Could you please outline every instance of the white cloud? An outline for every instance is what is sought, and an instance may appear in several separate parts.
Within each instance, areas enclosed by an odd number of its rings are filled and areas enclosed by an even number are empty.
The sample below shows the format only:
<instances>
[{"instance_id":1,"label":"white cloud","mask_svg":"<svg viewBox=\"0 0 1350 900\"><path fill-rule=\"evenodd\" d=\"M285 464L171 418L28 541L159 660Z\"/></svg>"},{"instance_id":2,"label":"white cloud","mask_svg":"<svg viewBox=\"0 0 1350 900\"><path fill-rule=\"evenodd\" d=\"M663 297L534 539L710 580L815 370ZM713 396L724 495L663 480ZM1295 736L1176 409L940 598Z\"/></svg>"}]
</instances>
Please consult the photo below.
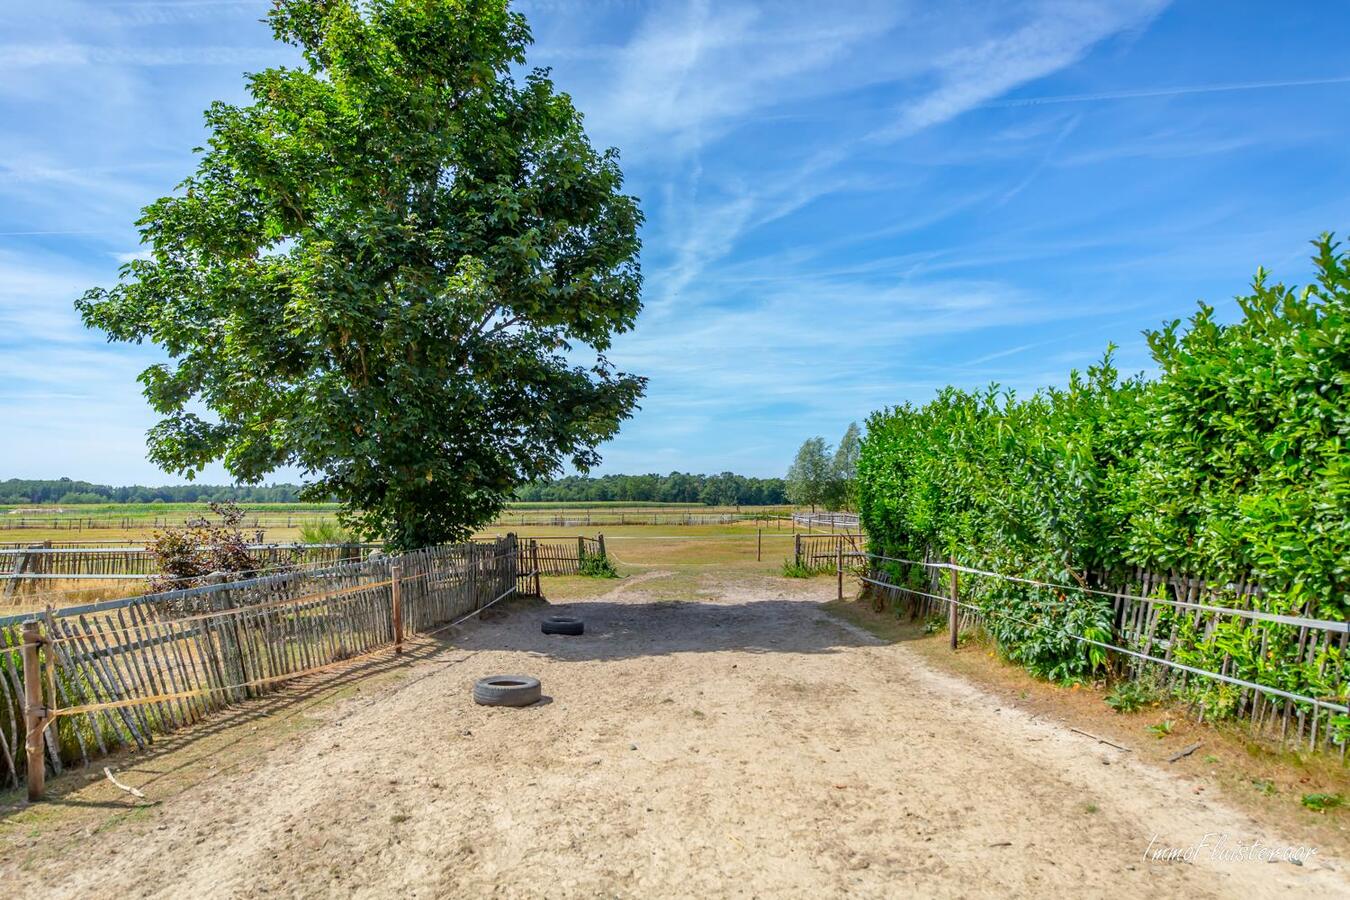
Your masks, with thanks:
<instances>
[{"instance_id":1,"label":"white cloud","mask_svg":"<svg viewBox=\"0 0 1350 900\"><path fill-rule=\"evenodd\" d=\"M1019 86L1046 76L1080 60L1092 47L1104 39L1147 22L1166 5L1166 0L1130 0L1108 3L1066 2L1034 7L1027 21L1012 31L961 46L934 60L932 77L938 82L935 88L902 105L897 122L873 135L876 139L895 140L948 121Z\"/></svg>"},{"instance_id":2,"label":"white cloud","mask_svg":"<svg viewBox=\"0 0 1350 900\"><path fill-rule=\"evenodd\" d=\"M1299 87L1338 85L1350 83L1350 75L1318 78L1248 82L1239 82L1201 85L1131 89L1064 95L1016 98L987 102L985 106L991 108L1014 108L1067 103L1088 103L1132 99L1145 99L1205 94L1277 89Z\"/></svg>"},{"instance_id":3,"label":"white cloud","mask_svg":"<svg viewBox=\"0 0 1350 900\"><path fill-rule=\"evenodd\" d=\"M38 44L0 44L0 69L8 69L47 66L70 67L95 66L197 66L264 67L277 63L278 53L275 49L233 46L119 47L72 43L42 43Z\"/></svg>"}]
</instances>

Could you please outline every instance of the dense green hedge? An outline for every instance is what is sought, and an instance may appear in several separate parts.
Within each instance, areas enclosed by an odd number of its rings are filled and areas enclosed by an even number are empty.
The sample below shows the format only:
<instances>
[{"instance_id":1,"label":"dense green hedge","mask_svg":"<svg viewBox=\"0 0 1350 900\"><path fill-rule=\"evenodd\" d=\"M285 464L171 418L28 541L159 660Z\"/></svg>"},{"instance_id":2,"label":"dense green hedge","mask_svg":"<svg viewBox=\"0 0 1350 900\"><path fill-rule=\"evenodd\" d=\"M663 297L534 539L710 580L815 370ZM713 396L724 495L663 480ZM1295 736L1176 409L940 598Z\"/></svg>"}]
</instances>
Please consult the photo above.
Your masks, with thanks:
<instances>
[{"instance_id":1,"label":"dense green hedge","mask_svg":"<svg viewBox=\"0 0 1350 900\"><path fill-rule=\"evenodd\" d=\"M1270 611L1341 620L1350 615L1350 286L1347 259L1328 236L1317 242L1317 282L1301 291L1270 283L1259 271L1249 296L1239 298L1242 320L1222 325L1204 304L1184 329L1178 321L1148 335L1157 376L1121 379L1108 358L1059 389L1047 388L1023 400L993 388L973 393L947 388L922 408L906 404L871 416L859 463L860 513L873 548L888 555L953 554L967 564L1060 583L1121 582L1133 565L1220 582L1255 578L1266 590L1258 605ZM1110 601L1089 595L985 584L973 578L975 601L1006 616L988 616L989 626L1007 653L1041 675L1063 679L1086 676L1104 660L1061 630L1099 637L1111 634ZM1265 657L1236 620L1206 640L1185 633L1180 659L1209 666L1226 652L1233 658L1231 674L1288 689L1346 696L1342 659L1334 651L1309 663L1293 662L1292 629L1270 633ZM1236 702L1235 691L1210 687L1202 700L1222 713Z\"/></svg>"}]
</instances>

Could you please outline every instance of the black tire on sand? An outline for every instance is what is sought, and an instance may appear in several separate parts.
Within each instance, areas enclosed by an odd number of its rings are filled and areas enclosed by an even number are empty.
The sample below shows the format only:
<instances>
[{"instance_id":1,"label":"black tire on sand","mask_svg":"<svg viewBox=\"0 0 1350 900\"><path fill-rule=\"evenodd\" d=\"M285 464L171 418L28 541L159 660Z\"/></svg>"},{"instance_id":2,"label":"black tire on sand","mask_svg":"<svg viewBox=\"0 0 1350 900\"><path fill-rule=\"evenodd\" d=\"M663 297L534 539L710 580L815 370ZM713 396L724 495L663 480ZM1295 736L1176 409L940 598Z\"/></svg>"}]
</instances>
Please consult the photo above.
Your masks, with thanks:
<instances>
[{"instance_id":1,"label":"black tire on sand","mask_svg":"<svg viewBox=\"0 0 1350 900\"><path fill-rule=\"evenodd\" d=\"M541 623L541 631L545 634L552 634L576 636L584 633L584 623L580 618L565 616L550 616Z\"/></svg>"},{"instance_id":2,"label":"black tire on sand","mask_svg":"<svg viewBox=\"0 0 1350 900\"><path fill-rule=\"evenodd\" d=\"M541 685L538 679L522 675L495 675L480 679L474 684L473 699L480 705L517 707L530 705L541 700Z\"/></svg>"}]
</instances>

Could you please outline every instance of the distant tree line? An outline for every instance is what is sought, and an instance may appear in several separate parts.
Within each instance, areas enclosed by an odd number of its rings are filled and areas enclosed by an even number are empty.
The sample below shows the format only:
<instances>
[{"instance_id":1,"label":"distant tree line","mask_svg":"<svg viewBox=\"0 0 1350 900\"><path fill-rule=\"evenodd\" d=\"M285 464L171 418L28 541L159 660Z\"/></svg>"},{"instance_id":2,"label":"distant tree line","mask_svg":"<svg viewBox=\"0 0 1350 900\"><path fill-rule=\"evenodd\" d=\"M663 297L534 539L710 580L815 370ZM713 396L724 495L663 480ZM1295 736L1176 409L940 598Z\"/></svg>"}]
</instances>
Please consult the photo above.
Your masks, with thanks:
<instances>
[{"instance_id":1,"label":"distant tree line","mask_svg":"<svg viewBox=\"0 0 1350 900\"><path fill-rule=\"evenodd\" d=\"M673 472L668 475L609 475L597 477L572 476L529 484L518 490L515 499L522 501L569 502L628 501L699 503L710 505L774 505L788 502L783 478L751 478L728 472L712 475ZM288 484L264 486L231 486L196 484L150 487L138 485L112 486L64 478L52 480L9 479L0 483L0 504L51 504L68 505L110 503L195 502L284 503L300 501L301 485Z\"/></svg>"},{"instance_id":2,"label":"distant tree line","mask_svg":"<svg viewBox=\"0 0 1350 900\"><path fill-rule=\"evenodd\" d=\"M641 501L671 503L699 503L722 506L749 505L774 505L787 503L785 481L781 478L751 478L728 472L712 475L673 472L667 475L651 474L640 475L570 476L523 486L516 493L516 500L530 502L560 502Z\"/></svg>"},{"instance_id":3,"label":"distant tree line","mask_svg":"<svg viewBox=\"0 0 1350 900\"><path fill-rule=\"evenodd\" d=\"M298 501L301 487L293 484L281 484L266 486L230 486L195 484L152 487L138 485L112 486L62 478L51 480L10 479L0 482L0 504L56 504L65 505L113 503L190 502L218 502L281 503Z\"/></svg>"}]
</instances>

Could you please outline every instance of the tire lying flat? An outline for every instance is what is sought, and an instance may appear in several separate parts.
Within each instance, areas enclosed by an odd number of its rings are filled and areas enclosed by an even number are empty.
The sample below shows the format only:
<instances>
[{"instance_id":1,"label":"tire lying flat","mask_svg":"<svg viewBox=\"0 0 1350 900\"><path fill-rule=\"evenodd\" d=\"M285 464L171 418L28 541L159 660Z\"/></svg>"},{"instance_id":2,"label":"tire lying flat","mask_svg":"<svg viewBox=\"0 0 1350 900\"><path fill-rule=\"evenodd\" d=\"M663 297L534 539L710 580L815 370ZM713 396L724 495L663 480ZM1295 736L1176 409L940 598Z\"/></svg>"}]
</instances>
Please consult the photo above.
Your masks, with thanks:
<instances>
[{"instance_id":1,"label":"tire lying flat","mask_svg":"<svg viewBox=\"0 0 1350 900\"><path fill-rule=\"evenodd\" d=\"M584 634L584 623L580 618L565 616L550 616L541 623L541 631L545 634L552 634L576 636Z\"/></svg>"},{"instance_id":2,"label":"tire lying flat","mask_svg":"<svg viewBox=\"0 0 1350 900\"><path fill-rule=\"evenodd\" d=\"M474 684L473 695L474 701L481 705L517 707L530 705L541 700L541 685L538 679L522 675L496 675L480 679Z\"/></svg>"}]
</instances>

